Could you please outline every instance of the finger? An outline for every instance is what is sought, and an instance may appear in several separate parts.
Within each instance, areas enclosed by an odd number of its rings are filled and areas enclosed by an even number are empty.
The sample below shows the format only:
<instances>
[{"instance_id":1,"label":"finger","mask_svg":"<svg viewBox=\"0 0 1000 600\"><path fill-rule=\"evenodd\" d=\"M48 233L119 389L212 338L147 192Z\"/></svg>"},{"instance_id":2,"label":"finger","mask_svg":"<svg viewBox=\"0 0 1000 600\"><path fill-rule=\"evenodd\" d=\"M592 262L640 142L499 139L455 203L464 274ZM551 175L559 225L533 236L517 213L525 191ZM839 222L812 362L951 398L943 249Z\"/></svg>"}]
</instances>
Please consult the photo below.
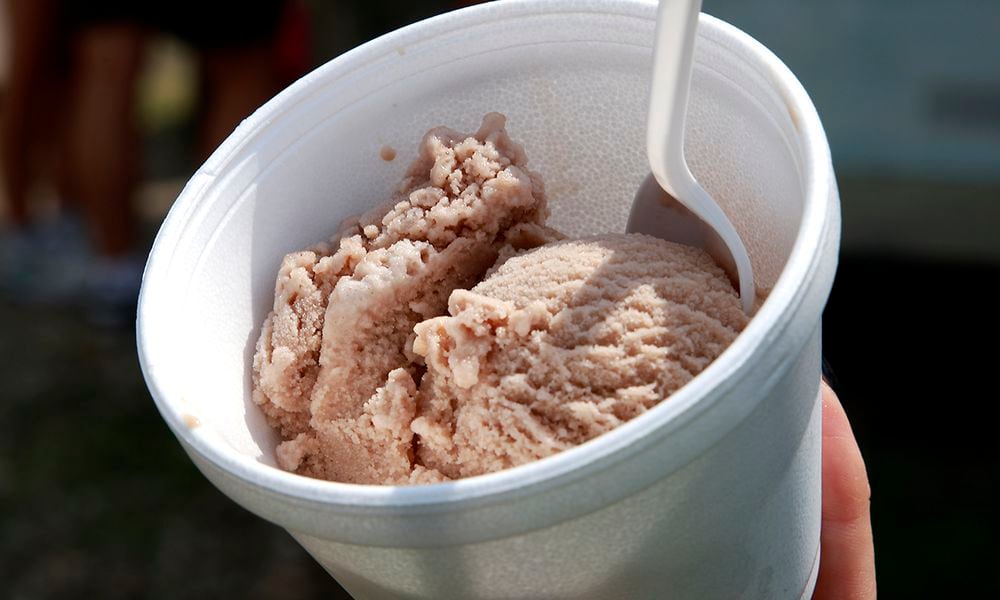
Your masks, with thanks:
<instances>
[{"instance_id":1,"label":"finger","mask_svg":"<svg viewBox=\"0 0 1000 600\"><path fill-rule=\"evenodd\" d=\"M870 515L870 489L864 462L845 412L833 391L823 382L822 387L823 417L823 435L822 466L823 470L821 552L820 570L813 600L873 600L876 596L873 538Z\"/></svg>"}]
</instances>

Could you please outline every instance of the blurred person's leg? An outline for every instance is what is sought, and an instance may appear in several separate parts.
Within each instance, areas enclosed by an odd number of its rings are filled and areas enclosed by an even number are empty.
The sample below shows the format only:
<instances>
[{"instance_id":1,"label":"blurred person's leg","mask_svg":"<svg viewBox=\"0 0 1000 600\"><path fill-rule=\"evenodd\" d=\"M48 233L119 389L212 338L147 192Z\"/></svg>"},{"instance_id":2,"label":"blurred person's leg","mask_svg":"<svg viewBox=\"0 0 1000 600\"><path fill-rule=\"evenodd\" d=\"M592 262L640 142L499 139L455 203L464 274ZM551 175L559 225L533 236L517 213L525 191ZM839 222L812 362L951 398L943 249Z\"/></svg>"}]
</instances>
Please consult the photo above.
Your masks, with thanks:
<instances>
[{"instance_id":1,"label":"blurred person's leg","mask_svg":"<svg viewBox=\"0 0 1000 600\"><path fill-rule=\"evenodd\" d=\"M132 194L136 185L138 162L138 143L133 112L136 81L142 57L143 31L138 25L127 23L110 23L88 26L78 32L74 41L73 90L71 97L67 153L67 172L85 210L97 253L108 258L123 257L133 251L136 237L136 224L131 205Z\"/></svg>"},{"instance_id":2,"label":"blurred person's leg","mask_svg":"<svg viewBox=\"0 0 1000 600\"><path fill-rule=\"evenodd\" d=\"M134 112L136 83L142 60L145 29L134 21L89 22L79 28L73 40L73 88L69 107L70 115L66 155L68 176L85 212L96 256L88 267L82 291L89 317L100 324L123 325L133 321L143 262L137 253L137 218L133 211L132 198L137 185L139 163L139 142Z\"/></svg>"},{"instance_id":3,"label":"blurred person's leg","mask_svg":"<svg viewBox=\"0 0 1000 600\"><path fill-rule=\"evenodd\" d=\"M56 0L8 0L3 7L7 12L8 28L11 38L10 63L0 118L0 174L7 211L4 226L0 231L0 288L10 298L29 302L46 301L62 301L79 283L80 277L71 273L80 270L80 264L87 251L82 227L72 211L67 211L70 189L61 169L56 164L55 187L61 211L37 219L30 203L40 199L41 182L46 175L53 176L51 167L55 157L51 147L59 147L64 136L65 76L64 62L65 46L63 42L64 16L62 8Z\"/></svg>"},{"instance_id":4,"label":"blurred person's leg","mask_svg":"<svg viewBox=\"0 0 1000 600\"><path fill-rule=\"evenodd\" d=\"M250 47L216 48L204 50L202 57L204 100L198 152L199 161L206 159L211 153L235 128L240 122L271 97L276 91L277 80L274 53L271 45L264 44Z\"/></svg>"},{"instance_id":5,"label":"blurred person's leg","mask_svg":"<svg viewBox=\"0 0 1000 600\"><path fill-rule=\"evenodd\" d=\"M0 113L0 157L3 169L2 177L7 208L7 220L13 228L22 228L26 225L28 213L27 196L31 172L30 158L34 137L31 125L36 122L36 111L44 86L54 40L57 23L56 3L52 0L8 0L5 7L8 11L9 31L11 37L9 78L4 92L2 113Z\"/></svg>"},{"instance_id":6,"label":"blurred person's leg","mask_svg":"<svg viewBox=\"0 0 1000 600\"><path fill-rule=\"evenodd\" d=\"M278 27L274 35L274 59L277 88L284 88L292 83L309 70L314 61L313 26L313 9L306 4L306 0L287 0L283 5Z\"/></svg>"},{"instance_id":7,"label":"blurred person's leg","mask_svg":"<svg viewBox=\"0 0 1000 600\"><path fill-rule=\"evenodd\" d=\"M280 58L277 41L282 27L287 23L291 8L303 8L294 0L262 0L254 4L253 10L247 11L243 3L232 0L218 0L207 8L200 5L192 13L192 18L187 18L177 24L177 32L199 51L201 58L203 98L197 159L203 160L230 134L239 123L279 90L279 68ZM238 27L230 26L235 14L240 14Z\"/></svg>"}]
</instances>

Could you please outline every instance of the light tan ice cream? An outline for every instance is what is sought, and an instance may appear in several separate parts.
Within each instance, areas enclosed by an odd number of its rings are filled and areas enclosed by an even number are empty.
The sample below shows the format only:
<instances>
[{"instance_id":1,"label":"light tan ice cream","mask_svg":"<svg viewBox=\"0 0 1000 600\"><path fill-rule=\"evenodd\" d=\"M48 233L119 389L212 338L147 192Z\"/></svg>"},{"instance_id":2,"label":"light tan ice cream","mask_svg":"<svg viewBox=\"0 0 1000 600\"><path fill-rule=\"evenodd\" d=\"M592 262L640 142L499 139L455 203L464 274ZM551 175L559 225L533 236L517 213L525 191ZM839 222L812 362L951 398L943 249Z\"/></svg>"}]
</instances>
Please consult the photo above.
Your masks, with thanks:
<instances>
[{"instance_id":1,"label":"light tan ice cream","mask_svg":"<svg viewBox=\"0 0 1000 600\"><path fill-rule=\"evenodd\" d=\"M464 477L500 470L550 455L593 438L648 410L693 378L724 351L744 326L747 318L728 278L704 251L637 234L615 234L550 244L511 258L471 291L457 290L450 295L449 315L418 323L414 351L426 357L427 370L420 387L420 413L411 426L420 438L416 462L451 477Z\"/></svg>"},{"instance_id":2,"label":"light tan ice cream","mask_svg":"<svg viewBox=\"0 0 1000 600\"><path fill-rule=\"evenodd\" d=\"M540 177L527 170L525 153L504 131L504 117L493 112L474 135L465 135L443 128L431 130L422 140L420 153L391 204L346 223L330 243L285 256L279 271L273 310L264 322L253 365L254 399L285 440L276 450L280 467L305 475L350 483L399 484L431 482L491 472L544 457L590 439L647 410L695 376L717 357L744 327L747 318L728 279L704 251L640 235L611 235L561 242L559 234L543 226L548 213Z\"/></svg>"}]
</instances>

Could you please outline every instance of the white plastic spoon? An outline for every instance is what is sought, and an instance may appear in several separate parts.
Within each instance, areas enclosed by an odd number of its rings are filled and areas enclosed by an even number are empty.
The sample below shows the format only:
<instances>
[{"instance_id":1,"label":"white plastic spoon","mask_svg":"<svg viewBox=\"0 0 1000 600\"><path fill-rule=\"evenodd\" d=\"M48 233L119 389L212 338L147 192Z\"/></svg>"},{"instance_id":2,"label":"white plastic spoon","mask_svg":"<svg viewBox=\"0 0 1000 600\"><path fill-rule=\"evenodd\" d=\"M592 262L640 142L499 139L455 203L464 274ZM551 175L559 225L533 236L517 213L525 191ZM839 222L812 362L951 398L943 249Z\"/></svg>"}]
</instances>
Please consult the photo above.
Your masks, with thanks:
<instances>
[{"instance_id":1,"label":"white plastic spoon","mask_svg":"<svg viewBox=\"0 0 1000 600\"><path fill-rule=\"evenodd\" d=\"M626 231L641 233L706 249L738 283L738 288L744 310L750 315L753 308L755 293L751 264L746 249L734 227L717 203L694 178L687 165L683 152L684 128L692 70L693 47L702 0L661 0L658 11L649 113L647 125L647 154L652 173L641 185L635 196Z\"/></svg>"}]
</instances>

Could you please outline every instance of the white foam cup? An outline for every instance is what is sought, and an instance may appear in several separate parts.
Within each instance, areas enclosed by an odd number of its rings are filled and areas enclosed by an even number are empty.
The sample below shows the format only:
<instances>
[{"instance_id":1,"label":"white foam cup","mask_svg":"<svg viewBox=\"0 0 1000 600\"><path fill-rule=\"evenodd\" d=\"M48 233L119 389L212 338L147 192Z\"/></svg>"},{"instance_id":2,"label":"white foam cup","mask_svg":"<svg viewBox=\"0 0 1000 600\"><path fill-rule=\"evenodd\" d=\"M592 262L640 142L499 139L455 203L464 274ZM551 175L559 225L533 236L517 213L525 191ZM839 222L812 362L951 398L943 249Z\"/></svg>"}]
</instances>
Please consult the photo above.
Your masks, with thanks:
<instances>
[{"instance_id":1,"label":"white foam cup","mask_svg":"<svg viewBox=\"0 0 1000 600\"><path fill-rule=\"evenodd\" d=\"M820 497L820 321L836 268L840 221L838 198L826 137L813 105L793 74L763 46L727 23L701 15L685 148L694 175L722 205L748 247L758 285L770 295L742 334L713 364L668 400L606 435L547 459L498 473L441 484L406 487L352 485L309 479L275 467L276 436L251 398L250 363L261 323L271 306L280 257L328 237L342 218L386 200L414 153L422 132L438 124L473 132L486 111L506 113L510 134L526 146L531 167L543 175L553 212L550 224L571 235L624 230L633 193L648 172L644 141L656 3L637 0L528 0L497 2L460 10L402 28L340 56L299 80L245 120L189 181L161 227L146 268L138 316L139 353L146 380L162 415L192 460L211 482L240 505L287 530L356 598L694 598L803 598L812 593L819 557ZM399 151L394 162L379 158L384 145Z\"/></svg>"}]
</instances>

